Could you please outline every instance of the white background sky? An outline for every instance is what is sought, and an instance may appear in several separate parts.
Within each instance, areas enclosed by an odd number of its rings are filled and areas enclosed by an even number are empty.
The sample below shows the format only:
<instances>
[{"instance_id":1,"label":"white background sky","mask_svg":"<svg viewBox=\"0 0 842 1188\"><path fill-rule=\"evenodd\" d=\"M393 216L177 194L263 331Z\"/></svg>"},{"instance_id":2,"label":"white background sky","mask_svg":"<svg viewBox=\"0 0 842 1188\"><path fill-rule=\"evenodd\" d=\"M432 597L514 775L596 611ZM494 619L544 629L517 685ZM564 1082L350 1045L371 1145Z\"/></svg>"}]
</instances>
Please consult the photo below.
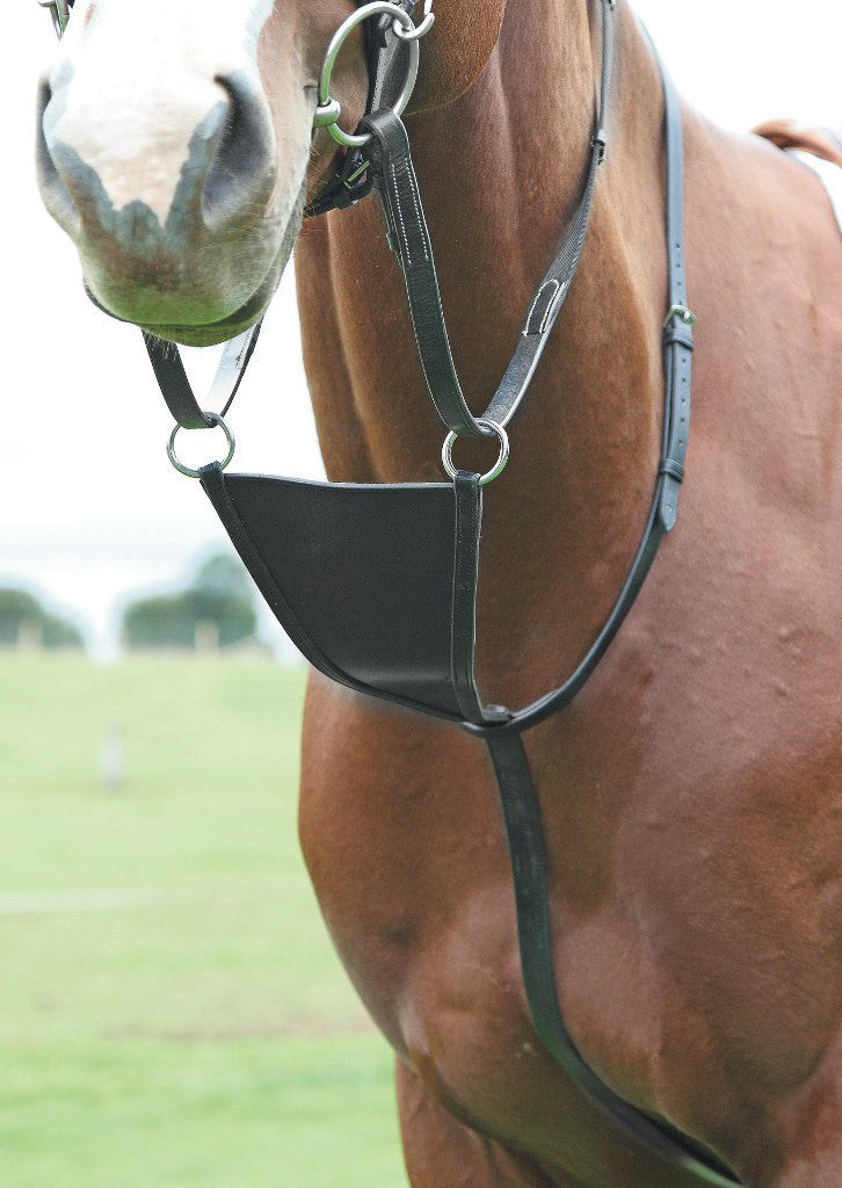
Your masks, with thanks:
<instances>
[{"instance_id":1,"label":"white background sky","mask_svg":"<svg viewBox=\"0 0 842 1188\"><path fill-rule=\"evenodd\" d=\"M106 653L113 629L115 603L139 588L178 582L204 550L223 536L199 488L170 469L163 450L171 426L136 331L107 320L84 297L74 248L42 211L33 180L32 151L36 81L55 47L50 18L31 0L4 0L0 87L3 116L2 249L2 311L4 375L0 390L0 584L22 583L83 619L98 650ZM720 124L740 130L778 114L842 127L842 3L838 0L631 0L654 37L681 92ZM231 422L238 436L237 469L318 476L320 467L300 359L291 274L274 303Z\"/></svg>"}]
</instances>

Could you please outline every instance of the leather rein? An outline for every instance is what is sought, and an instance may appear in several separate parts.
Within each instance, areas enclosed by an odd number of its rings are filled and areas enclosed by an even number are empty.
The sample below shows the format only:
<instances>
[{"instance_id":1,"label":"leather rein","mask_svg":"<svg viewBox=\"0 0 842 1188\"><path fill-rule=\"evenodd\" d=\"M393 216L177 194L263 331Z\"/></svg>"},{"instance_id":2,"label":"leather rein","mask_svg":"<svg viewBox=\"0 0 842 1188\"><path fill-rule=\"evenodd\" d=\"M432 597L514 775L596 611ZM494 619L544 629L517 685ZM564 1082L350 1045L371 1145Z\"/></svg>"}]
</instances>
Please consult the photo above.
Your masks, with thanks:
<instances>
[{"instance_id":1,"label":"leather rein","mask_svg":"<svg viewBox=\"0 0 842 1188\"><path fill-rule=\"evenodd\" d=\"M557 687L517 711L483 703L475 682L476 598L483 487L499 475L509 455L507 427L524 398L578 269L599 171L606 152L605 120L612 96L615 0L598 0L603 20L601 82L590 142L585 184L557 253L534 295L514 354L494 396L481 416L473 415L463 395L450 350L433 254L401 112L415 83L420 39L433 23L433 0L425 0L422 21L414 24L414 0L375 0L358 8L337 31L328 49L315 118L346 150L329 182L304 213L311 217L358 202L374 186L381 200L389 242L402 270L420 358L430 396L448 432L441 459L452 483L410 484L331 484L224 474L235 444L223 418L234 399L258 338L260 323L226 345L208 400L220 413L206 411L193 392L176 347L143 333L161 391L176 422L167 451L178 470L199 479L254 580L290 637L314 666L348 687L451 722L486 742L496 777L511 859L523 980L535 1032L563 1070L625 1135L702 1183L727 1188L741 1182L707 1147L617 1095L582 1058L564 1023L553 967L546 850L539 804L522 738L524 731L569 704L591 675L630 611L663 539L675 526L689 430L694 317L687 304L684 255L683 135L680 102L661 65L665 104L668 303L663 325L664 401L662 444L651 505L636 554L611 612L573 672ZM367 115L353 135L340 129L340 106L329 94L330 70L346 36L363 22L371 77ZM230 444L227 459L193 470L174 454L177 430L221 425ZM457 470L451 458L457 436L496 437L499 460L485 476ZM64 30L72 0L37 0L51 9L58 34ZM351 539L361 560L355 569L347 547ZM384 561L382 544L386 537L394 547Z\"/></svg>"}]
</instances>

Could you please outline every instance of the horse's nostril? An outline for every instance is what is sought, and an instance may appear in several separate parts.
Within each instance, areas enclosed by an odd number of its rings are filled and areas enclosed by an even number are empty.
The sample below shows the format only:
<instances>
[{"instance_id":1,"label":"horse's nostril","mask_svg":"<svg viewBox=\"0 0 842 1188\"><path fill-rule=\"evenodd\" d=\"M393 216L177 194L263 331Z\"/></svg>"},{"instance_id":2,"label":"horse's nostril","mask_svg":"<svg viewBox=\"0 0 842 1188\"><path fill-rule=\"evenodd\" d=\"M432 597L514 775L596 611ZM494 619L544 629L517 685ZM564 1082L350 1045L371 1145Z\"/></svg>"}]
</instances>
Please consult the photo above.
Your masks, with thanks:
<instances>
[{"instance_id":1,"label":"horse's nostril","mask_svg":"<svg viewBox=\"0 0 842 1188\"><path fill-rule=\"evenodd\" d=\"M273 132L267 104L261 90L245 72L238 72L218 77L214 81L225 91L228 101L228 113L210 170L204 184L202 195L202 211L208 226L220 225L262 209L267 187L271 182L274 159Z\"/></svg>"},{"instance_id":2,"label":"horse's nostril","mask_svg":"<svg viewBox=\"0 0 842 1188\"><path fill-rule=\"evenodd\" d=\"M64 229L71 235L78 231L81 222L79 212L66 186L59 173L47 143L45 127L45 121L48 117L47 110L53 98L52 90L48 81L44 78L39 85L37 108L36 135L36 166L38 183L42 198L49 212Z\"/></svg>"}]
</instances>

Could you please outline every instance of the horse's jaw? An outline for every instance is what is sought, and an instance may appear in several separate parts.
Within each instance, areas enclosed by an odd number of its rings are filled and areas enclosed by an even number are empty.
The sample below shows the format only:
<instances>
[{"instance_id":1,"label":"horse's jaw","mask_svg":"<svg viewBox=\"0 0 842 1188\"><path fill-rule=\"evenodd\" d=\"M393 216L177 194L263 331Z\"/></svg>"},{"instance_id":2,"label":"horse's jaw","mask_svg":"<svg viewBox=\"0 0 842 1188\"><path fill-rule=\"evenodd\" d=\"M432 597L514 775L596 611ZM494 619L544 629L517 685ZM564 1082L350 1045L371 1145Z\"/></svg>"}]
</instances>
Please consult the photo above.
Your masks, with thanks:
<instances>
[{"instance_id":1,"label":"horse's jaw","mask_svg":"<svg viewBox=\"0 0 842 1188\"><path fill-rule=\"evenodd\" d=\"M38 131L38 181L45 206L76 244L90 297L107 313L174 341L201 346L228 339L261 317L278 284L301 226L315 94L293 45L282 78L273 80L271 102L259 74L257 46L273 11L268 0L234 0L214 37L195 38L197 14L158 11L160 0L149 0L148 26L133 5L130 22L124 5L90 2L76 6L57 61L43 85ZM241 9L237 38L232 34L231 9ZM154 37L155 18L167 27L167 38ZM272 35L284 37L284 27L275 20Z\"/></svg>"}]
</instances>

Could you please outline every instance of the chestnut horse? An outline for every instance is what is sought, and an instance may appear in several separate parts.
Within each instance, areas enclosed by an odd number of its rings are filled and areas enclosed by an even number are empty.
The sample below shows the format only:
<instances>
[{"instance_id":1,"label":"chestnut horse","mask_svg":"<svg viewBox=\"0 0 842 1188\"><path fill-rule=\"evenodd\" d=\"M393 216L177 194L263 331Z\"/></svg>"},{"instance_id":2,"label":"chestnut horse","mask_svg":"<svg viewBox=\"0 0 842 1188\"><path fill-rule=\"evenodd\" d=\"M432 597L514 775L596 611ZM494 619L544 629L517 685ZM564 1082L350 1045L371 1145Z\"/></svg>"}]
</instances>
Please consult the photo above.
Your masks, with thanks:
<instances>
[{"instance_id":1,"label":"chestnut horse","mask_svg":"<svg viewBox=\"0 0 842 1188\"><path fill-rule=\"evenodd\" d=\"M691 305L698 317L694 418L680 518L621 632L577 700L526 735L550 852L554 966L565 1017L580 1053L617 1094L701 1141L753 1188L837 1188L842 1181L842 535L842 244L826 193L814 175L764 139L726 134L685 110L687 258ZM46 204L78 245L90 294L109 312L177 342L214 343L253 323L267 304L294 243L306 364L328 476L353 481L432 480L443 435L417 365L402 283L373 200L301 225L302 205L329 177L335 154L326 132L311 133L319 73L329 37L354 8L350 0L78 0L43 92L39 171ZM604 1117L543 1049L532 1028L520 971L510 872L490 765L481 743L448 725L379 704L313 675L305 704L300 824L304 852L331 936L369 1012L395 1049L400 1119L409 1178L415 1188L686 1188L703 1181L641 1147ZM578 277L512 433L512 464L488 493L481 563L478 669L484 691L515 706L541 694L574 666L609 612L636 548L658 460L663 387L661 329L665 308L663 97L653 53L625 0L617 0L616 88L608 125L610 139ZM456 364L475 413L487 404L519 335L526 307L579 194L600 66L598 4L584 0L440 0L407 123L437 260ZM339 60L332 84L348 128L362 113L369 84L361 34ZM464 459L486 465L478 443L463 444Z\"/></svg>"}]
</instances>

